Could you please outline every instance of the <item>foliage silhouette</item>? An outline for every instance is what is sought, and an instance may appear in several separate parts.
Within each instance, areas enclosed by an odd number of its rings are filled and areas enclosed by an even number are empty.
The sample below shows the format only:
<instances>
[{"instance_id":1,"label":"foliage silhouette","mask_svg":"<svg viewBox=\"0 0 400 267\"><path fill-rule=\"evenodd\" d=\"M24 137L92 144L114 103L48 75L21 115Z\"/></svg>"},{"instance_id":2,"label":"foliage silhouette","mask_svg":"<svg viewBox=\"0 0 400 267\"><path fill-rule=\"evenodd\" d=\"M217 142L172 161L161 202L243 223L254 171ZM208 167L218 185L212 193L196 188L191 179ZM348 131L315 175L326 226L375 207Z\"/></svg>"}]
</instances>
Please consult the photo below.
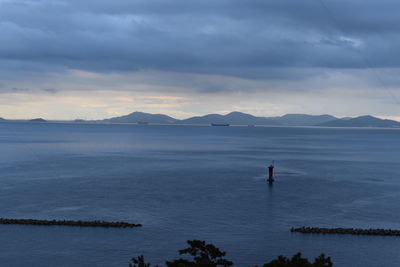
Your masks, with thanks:
<instances>
[{"instance_id":1,"label":"foliage silhouette","mask_svg":"<svg viewBox=\"0 0 400 267\"><path fill-rule=\"evenodd\" d=\"M278 256L278 258L273 260L270 262L263 265L263 267L332 267L333 265L329 256L326 258L324 254L322 254L318 257L315 259L314 263L310 263L307 258L302 258L301 253L297 253L290 259L283 256Z\"/></svg>"},{"instance_id":2,"label":"foliage silhouette","mask_svg":"<svg viewBox=\"0 0 400 267\"><path fill-rule=\"evenodd\" d=\"M193 259L185 259L181 258L173 261L166 261L167 267L219 267L217 266L227 267L232 266L233 262L223 258L227 254L211 244L207 244L205 241L195 240L187 240L189 247L178 251L180 255L189 255ZM331 259L323 254L316 258L312 264L308 259L302 257L301 253L296 253L291 259L284 256L279 256L268 263L266 263L261 267L332 267L333 265ZM145 262L143 255L141 255L132 259L128 267L150 267L150 264Z\"/></svg>"},{"instance_id":3,"label":"foliage silhouette","mask_svg":"<svg viewBox=\"0 0 400 267\"><path fill-rule=\"evenodd\" d=\"M129 266L130 267L150 267L150 264L145 263L144 258L143 254L142 256L141 254L140 256L132 258L130 263Z\"/></svg>"},{"instance_id":4,"label":"foliage silhouette","mask_svg":"<svg viewBox=\"0 0 400 267\"><path fill-rule=\"evenodd\" d=\"M223 258L227 254L224 252L219 250L218 248L211 244L207 244L203 241L197 240L188 240L187 242L189 246L188 248L179 251L180 255L188 254L194 258L192 260L182 259L175 260L170 262L168 260L165 264L169 267L187 267L191 266L196 267L212 267L221 266L226 267L234 265L232 262Z\"/></svg>"}]
</instances>

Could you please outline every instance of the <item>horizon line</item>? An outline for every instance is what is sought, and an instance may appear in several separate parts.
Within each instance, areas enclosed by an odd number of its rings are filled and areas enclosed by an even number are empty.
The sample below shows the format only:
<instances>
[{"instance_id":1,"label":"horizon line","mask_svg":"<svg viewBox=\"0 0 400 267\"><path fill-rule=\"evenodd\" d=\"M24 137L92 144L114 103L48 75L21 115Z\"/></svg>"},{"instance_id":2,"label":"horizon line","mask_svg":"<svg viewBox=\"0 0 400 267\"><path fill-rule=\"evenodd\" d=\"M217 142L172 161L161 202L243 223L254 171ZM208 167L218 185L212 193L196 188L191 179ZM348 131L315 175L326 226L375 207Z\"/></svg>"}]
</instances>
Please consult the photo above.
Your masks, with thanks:
<instances>
[{"instance_id":1,"label":"horizon line","mask_svg":"<svg viewBox=\"0 0 400 267\"><path fill-rule=\"evenodd\" d=\"M182 119L178 119L170 115L163 113L152 113L140 111L134 111L123 115L115 116L107 118L95 119L84 119L80 118L70 119L54 119L42 117L24 118L16 118L12 119L6 118L0 116L0 120L3 119L7 121L29 121L33 120L42 119L47 121L72 122L79 120L86 121L98 121L107 120L120 117L127 116L134 113L142 113L152 115L162 115L170 117L176 120L180 121L196 117L201 117L209 115L219 115L224 116L228 115L232 113L240 113L253 116L259 118L278 118L289 115L295 115L318 116L322 116L326 115L335 117L336 119L355 118L366 116L370 116L381 119L386 120L392 120L400 122L400 116L385 116L366 114L362 115L348 116L339 116L326 113L322 114L293 113L286 113L282 115L272 116L257 116L250 113L243 112L239 111L232 111L225 113L208 113L201 115L195 115Z\"/></svg>"}]
</instances>

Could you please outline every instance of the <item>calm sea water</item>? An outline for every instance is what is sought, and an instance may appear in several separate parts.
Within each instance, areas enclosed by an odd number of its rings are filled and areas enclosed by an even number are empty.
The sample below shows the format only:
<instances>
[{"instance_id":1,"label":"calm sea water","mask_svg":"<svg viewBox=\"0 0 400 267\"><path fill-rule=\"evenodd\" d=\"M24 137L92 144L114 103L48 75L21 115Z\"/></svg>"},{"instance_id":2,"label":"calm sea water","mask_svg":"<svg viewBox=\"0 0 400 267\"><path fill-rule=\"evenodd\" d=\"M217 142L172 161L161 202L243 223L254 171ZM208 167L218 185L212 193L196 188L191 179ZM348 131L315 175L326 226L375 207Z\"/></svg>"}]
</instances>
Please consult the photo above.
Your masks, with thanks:
<instances>
[{"instance_id":1,"label":"calm sea water","mask_svg":"<svg viewBox=\"0 0 400 267\"><path fill-rule=\"evenodd\" d=\"M335 266L400 266L400 238L375 236L305 235L288 231L292 227L299 226L383 228L400 228L400 130L378 129L335 129L313 128L157 126L0 123L0 217L18 218L104 220L143 223L143 228L125 229L0 225L0 266L93 266L126 267L131 257L142 254L155 265L177 257L177 250L185 248L187 239L206 240L227 251L227 258L233 260L236 266L252 266L264 263L280 254L291 255L299 251L312 259L322 253L332 256ZM276 165L276 182L271 188L265 183L266 167L273 159Z\"/></svg>"}]
</instances>

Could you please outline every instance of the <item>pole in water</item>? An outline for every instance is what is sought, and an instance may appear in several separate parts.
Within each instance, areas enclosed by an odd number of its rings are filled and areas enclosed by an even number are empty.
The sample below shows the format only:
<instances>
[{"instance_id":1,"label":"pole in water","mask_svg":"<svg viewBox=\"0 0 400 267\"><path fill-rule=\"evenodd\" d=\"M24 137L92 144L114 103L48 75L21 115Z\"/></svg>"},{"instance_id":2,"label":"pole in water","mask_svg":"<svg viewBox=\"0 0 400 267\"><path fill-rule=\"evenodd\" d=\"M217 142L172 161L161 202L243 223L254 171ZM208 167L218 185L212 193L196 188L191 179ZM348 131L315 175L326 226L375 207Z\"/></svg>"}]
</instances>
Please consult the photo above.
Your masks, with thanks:
<instances>
[{"instance_id":1,"label":"pole in water","mask_svg":"<svg viewBox=\"0 0 400 267\"><path fill-rule=\"evenodd\" d=\"M270 166L268 166L268 181L271 185L274 181L274 177L273 173L274 165L274 160Z\"/></svg>"}]
</instances>

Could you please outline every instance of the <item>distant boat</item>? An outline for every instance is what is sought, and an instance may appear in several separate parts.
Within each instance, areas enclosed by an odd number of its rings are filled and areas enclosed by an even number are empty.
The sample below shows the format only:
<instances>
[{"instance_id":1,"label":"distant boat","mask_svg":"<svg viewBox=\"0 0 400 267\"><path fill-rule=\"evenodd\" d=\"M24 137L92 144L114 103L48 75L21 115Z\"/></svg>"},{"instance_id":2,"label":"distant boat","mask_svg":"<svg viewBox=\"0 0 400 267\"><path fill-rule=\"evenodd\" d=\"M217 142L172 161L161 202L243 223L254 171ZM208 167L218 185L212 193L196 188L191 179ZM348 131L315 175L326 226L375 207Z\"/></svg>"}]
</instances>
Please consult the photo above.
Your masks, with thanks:
<instances>
[{"instance_id":1,"label":"distant boat","mask_svg":"<svg viewBox=\"0 0 400 267\"><path fill-rule=\"evenodd\" d=\"M211 123L211 126L230 126L230 124L224 123Z\"/></svg>"},{"instance_id":2,"label":"distant boat","mask_svg":"<svg viewBox=\"0 0 400 267\"><path fill-rule=\"evenodd\" d=\"M139 125L147 125L150 123L146 122L140 121L136 123Z\"/></svg>"},{"instance_id":3,"label":"distant boat","mask_svg":"<svg viewBox=\"0 0 400 267\"><path fill-rule=\"evenodd\" d=\"M255 127L255 125L253 124L249 124L246 126L251 127Z\"/></svg>"},{"instance_id":4,"label":"distant boat","mask_svg":"<svg viewBox=\"0 0 400 267\"><path fill-rule=\"evenodd\" d=\"M47 122L47 121L41 118L38 118L29 120L31 122Z\"/></svg>"}]
</instances>

